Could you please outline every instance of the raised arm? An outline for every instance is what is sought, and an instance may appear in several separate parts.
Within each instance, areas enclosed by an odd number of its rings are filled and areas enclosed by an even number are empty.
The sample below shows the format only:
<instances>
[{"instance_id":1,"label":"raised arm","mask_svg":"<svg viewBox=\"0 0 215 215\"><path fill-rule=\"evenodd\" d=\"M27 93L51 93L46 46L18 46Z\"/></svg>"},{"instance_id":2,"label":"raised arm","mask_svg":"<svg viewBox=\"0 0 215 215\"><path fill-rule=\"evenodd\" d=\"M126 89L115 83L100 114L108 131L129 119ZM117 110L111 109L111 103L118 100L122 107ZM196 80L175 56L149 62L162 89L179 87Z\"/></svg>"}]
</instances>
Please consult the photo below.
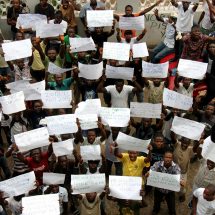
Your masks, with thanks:
<instances>
[{"instance_id":1,"label":"raised arm","mask_svg":"<svg viewBox=\"0 0 215 215\"><path fill-rule=\"evenodd\" d=\"M11 61L7 61L7 63L9 67L11 70L12 71L14 71L14 66L12 62Z\"/></svg>"},{"instance_id":2,"label":"raised arm","mask_svg":"<svg viewBox=\"0 0 215 215\"><path fill-rule=\"evenodd\" d=\"M115 142L115 144L114 155L119 158L122 158L123 157L122 153L119 152L118 144Z\"/></svg>"},{"instance_id":3,"label":"raised arm","mask_svg":"<svg viewBox=\"0 0 215 215\"><path fill-rule=\"evenodd\" d=\"M145 35L147 31L145 28L141 33L136 39L138 41L140 41Z\"/></svg>"},{"instance_id":4,"label":"raised arm","mask_svg":"<svg viewBox=\"0 0 215 215\"><path fill-rule=\"evenodd\" d=\"M106 77L107 76L103 75L99 84L97 88L97 92L100 93L106 93L107 91L104 86L104 82L106 81Z\"/></svg>"},{"instance_id":5,"label":"raised arm","mask_svg":"<svg viewBox=\"0 0 215 215\"><path fill-rule=\"evenodd\" d=\"M136 77L134 75L132 82L133 80L134 87L132 91L135 93L136 92L142 92L143 90L143 89L140 84L136 81Z\"/></svg>"},{"instance_id":6,"label":"raised arm","mask_svg":"<svg viewBox=\"0 0 215 215\"><path fill-rule=\"evenodd\" d=\"M114 19L116 19L119 23L120 16L118 14L114 14Z\"/></svg>"},{"instance_id":7,"label":"raised arm","mask_svg":"<svg viewBox=\"0 0 215 215\"><path fill-rule=\"evenodd\" d=\"M171 0L171 2L173 6L178 7L178 2L177 4L176 0Z\"/></svg>"},{"instance_id":8,"label":"raised arm","mask_svg":"<svg viewBox=\"0 0 215 215\"><path fill-rule=\"evenodd\" d=\"M113 25L111 29L108 33L108 37L112 36L115 32L115 23L116 23L114 19L113 24Z\"/></svg>"},{"instance_id":9,"label":"raised arm","mask_svg":"<svg viewBox=\"0 0 215 215\"><path fill-rule=\"evenodd\" d=\"M200 16L198 23L199 26L200 24L203 19L205 15L205 11L203 11Z\"/></svg>"},{"instance_id":10,"label":"raised arm","mask_svg":"<svg viewBox=\"0 0 215 215\"><path fill-rule=\"evenodd\" d=\"M120 29L118 28L116 28L117 34L116 36L117 42L121 42Z\"/></svg>"},{"instance_id":11,"label":"raised arm","mask_svg":"<svg viewBox=\"0 0 215 215\"><path fill-rule=\"evenodd\" d=\"M175 89L178 89L179 87L179 80L178 73L176 73L176 76L174 81Z\"/></svg>"},{"instance_id":12,"label":"raised arm","mask_svg":"<svg viewBox=\"0 0 215 215\"><path fill-rule=\"evenodd\" d=\"M77 118L77 122L78 130L75 136L74 143L77 144L80 142L83 142L84 140L82 133L82 131L79 120Z\"/></svg>"},{"instance_id":13,"label":"raised arm","mask_svg":"<svg viewBox=\"0 0 215 215\"><path fill-rule=\"evenodd\" d=\"M59 55L62 60L65 56L66 50L66 46L65 45L63 36L60 36L61 45L60 46Z\"/></svg>"},{"instance_id":14,"label":"raised arm","mask_svg":"<svg viewBox=\"0 0 215 215\"><path fill-rule=\"evenodd\" d=\"M45 59L45 55L41 47L40 43L35 42L34 44L33 42L33 45L34 49L38 51L41 59L43 62Z\"/></svg>"},{"instance_id":15,"label":"raised arm","mask_svg":"<svg viewBox=\"0 0 215 215\"><path fill-rule=\"evenodd\" d=\"M147 78L143 77L142 78L144 82L144 85L147 87L149 87L149 80Z\"/></svg>"},{"instance_id":16,"label":"raised arm","mask_svg":"<svg viewBox=\"0 0 215 215\"><path fill-rule=\"evenodd\" d=\"M194 13L197 9L199 4L200 3L195 3L192 9Z\"/></svg>"},{"instance_id":17,"label":"raised arm","mask_svg":"<svg viewBox=\"0 0 215 215\"><path fill-rule=\"evenodd\" d=\"M139 15L140 16L144 15L150 11L155 7L159 5L163 0L158 0L156 3L149 7L140 12Z\"/></svg>"},{"instance_id":18,"label":"raised arm","mask_svg":"<svg viewBox=\"0 0 215 215\"><path fill-rule=\"evenodd\" d=\"M160 16L159 15L158 9L156 9L154 10L154 14L155 16L157 21L164 22L164 19Z\"/></svg>"},{"instance_id":19,"label":"raised arm","mask_svg":"<svg viewBox=\"0 0 215 215\"><path fill-rule=\"evenodd\" d=\"M105 130L103 125L101 121L101 119L99 116L98 121L98 127L100 130L100 134L101 136L100 141L102 142L107 139L106 131Z\"/></svg>"}]
</instances>

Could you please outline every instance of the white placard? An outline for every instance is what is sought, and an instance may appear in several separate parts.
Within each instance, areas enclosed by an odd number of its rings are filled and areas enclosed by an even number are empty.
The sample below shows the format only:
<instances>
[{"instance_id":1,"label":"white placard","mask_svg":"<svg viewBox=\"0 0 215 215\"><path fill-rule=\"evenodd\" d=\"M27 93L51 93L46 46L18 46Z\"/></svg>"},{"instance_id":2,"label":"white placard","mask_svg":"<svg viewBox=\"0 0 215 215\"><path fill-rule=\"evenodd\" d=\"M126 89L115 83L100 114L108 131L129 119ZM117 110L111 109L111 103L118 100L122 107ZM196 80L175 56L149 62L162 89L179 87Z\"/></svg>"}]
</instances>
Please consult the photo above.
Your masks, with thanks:
<instances>
[{"instance_id":1,"label":"white placard","mask_svg":"<svg viewBox=\"0 0 215 215\"><path fill-rule=\"evenodd\" d=\"M19 14L19 16L17 20L16 27L18 30L21 26L22 29L29 29L29 28L33 30L36 30L36 26L42 23L47 24L47 17L46 15L36 14Z\"/></svg>"},{"instance_id":2,"label":"white placard","mask_svg":"<svg viewBox=\"0 0 215 215\"><path fill-rule=\"evenodd\" d=\"M132 46L133 58L140 58L149 56L147 45L145 42L144 43L140 43L134 44Z\"/></svg>"},{"instance_id":3,"label":"white placard","mask_svg":"<svg viewBox=\"0 0 215 215\"><path fill-rule=\"evenodd\" d=\"M104 42L103 51L103 56L101 56L105 59L110 59L122 61L129 61L130 53L130 44L121 43L109 42Z\"/></svg>"},{"instance_id":4,"label":"white placard","mask_svg":"<svg viewBox=\"0 0 215 215\"><path fill-rule=\"evenodd\" d=\"M80 150L81 156L84 161L93 160L101 160L101 146L99 145L87 145L85 146L80 146Z\"/></svg>"},{"instance_id":5,"label":"white placard","mask_svg":"<svg viewBox=\"0 0 215 215\"><path fill-rule=\"evenodd\" d=\"M16 145L18 146L20 152L24 152L29 150L41 147L46 146L50 144L49 139L49 135L48 131L46 127L41 127L43 128L40 128L25 132L15 135L14 136Z\"/></svg>"},{"instance_id":6,"label":"white placard","mask_svg":"<svg viewBox=\"0 0 215 215\"><path fill-rule=\"evenodd\" d=\"M92 38L91 37L89 38L69 38L70 42L71 49L70 49L72 53L87 51L96 50L95 45L95 44Z\"/></svg>"},{"instance_id":7,"label":"white placard","mask_svg":"<svg viewBox=\"0 0 215 215\"><path fill-rule=\"evenodd\" d=\"M25 103L24 100L24 95L23 91L19 92L18 92L11 95L0 97L0 101L2 106L2 110L4 114L10 114L22 111L26 109Z\"/></svg>"},{"instance_id":8,"label":"white placard","mask_svg":"<svg viewBox=\"0 0 215 215\"><path fill-rule=\"evenodd\" d=\"M94 27L99 27L112 26L113 24L113 10L87 10L87 25L89 28Z\"/></svg>"},{"instance_id":9,"label":"white placard","mask_svg":"<svg viewBox=\"0 0 215 215\"><path fill-rule=\"evenodd\" d=\"M107 78L115 79L132 80L134 75L134 68L124 67L115 67L107 65L106 66L105 74Z\"/></svg>"},{"instance_id":10,"label":"white placard","mask_svg":"<svg viewBox=\"0 0 215 215\"><path fill-rule=\"evenodd\" d=\"M164 88L163 95L163 105L166 106L175 108L183 110L189 110L192 106L193 102L193 98L176 92L172 90L170 90L166 88Z\"/></svg>"},{"instance_id":11,"label":"white placard","mask_svg":"<svg viewBox=\"0 0 215 215\"><path fill-rule=\"evenodd\" d=\"M57 185L64 184L65 178L65 174L54 173L50 172L44 172L43 175L43 184L48 185Z\"/></svg>"},{"instance_id":12,"label":"white placard","mask_svg":"<svg viewBox=\"0 0 215 215\"><path fill-rule=\"evenodd\" d=\"M212 161L215 162L215 144L213 141L212 143L211 136L210 136L208 137L204 140L204 142L202 147L202 151L201 153L204 159L207 160L207 159Z\"/></svg>"},{"instance_id":13,"label":"white placard","mask_svg":"<svg viewBox=\"0 0 215 215\"><path fill-rule=\"evenodd\" d=\"M186 0L186 2L188 2L199 3L199 0Z\"/></svg>"},{"instance_id":14,"label":"white placard","mask_svg":"<svg viewBox=\"0 0 215 215\"><path fill-rule=\"evenodd\" d=\"M105 181L105 174L92 174L88 175L71 175L71 184L73 192L72 194L79 194L96 192L100 193L104 190L106 182Z\"/></svg>"},{"instance_id":15,"label":"white placard","mask_svg":"<svg viewBox=\"0 0 215 215\"><path fill-rule=\"evenodd\" d=\"M17 80L17 81L6 84L7 89L12 89L18 91L16 92L20 91L23 91L30 85L29 80Z\"/></svg>"},{"instance_id":16,"label":"white placard","mask_svg":"<svg viewBox=\"0 0 215 215\"><path fill-rule=\"evenodd\" d=\"M79 75L79 77L82 77L86 79L92 80L96 80L100 78L102 76L103 72L103 61L102 61L98 64L83 64L79 62L78 64L79 72L80 70Z\"/></svg>"},{"instance_id":17,"label":"white placard","mask_svg":"<svg viewBox=\"0 0 215 215\"><path fill-rule=\"evenodd\" d=\"M53 63L51 62L49 62L48 68L48 72L52 74L60 74L64 73L68 71L71 71L73 69L71 68L63 68L59 67Z\"/></svg>"},{"instance_id":18,"label":"white placard","mask_svg":"<svg viewBox=\"0 0 215 215\"><path fill-rule=\"evenodd\" d=\"M78 130L78 128L76 122L76 116L73 114L66 114L62 115L52 116L46 117L48 130L50 135L56 135L72 133L76 133Z\"/></svg>"},{"instance_id":19,"label":"white placard","mask_svg":"<svg viewBox=\"0 0 215 215\"><path fill-rule=\"evenodd\" d=\"M101 116L102 122L103 124L108 125L111 127L124 127L128 126L128 124L130 120L130 109L128 108L113 108L101 107L99 114L100 118Z\"/></svg>"},{"instance_id":20,"label":"white placard","mask_svg":"<svg viewBox=\"0 0 215 215\"><path fill-rule=\"evenodd\" d=\"M41 98L41 91L45 90L45 81L38 82L30 84L29 81L25 81L22 80L14 82L8 84L7 87L9 89L12 94L16 93L20 91L23 91L25 99L25 101L40 100Z\"/></svg>"},{"instance_id":21,"label":"white placard","mask_svg":"<svg viewBox=\"0 0 215 215\"><path fill-rule=\"evenodd\" d=\"M202 80L204 77L207 71L208 63L206 63L195 61L184 59L180 59L179 62L177 70L178 70L178 74L181 76L189 78L194 79Z\"/></svg>"},{"instance_id":22,"label":"white placard","mask_svg":"<svg viewBox=\"0 0 215 215\"><path fill-rule=\"evenodd\" d=\"M18 59L26 58L31 56L32 54L32 47L31 40L29 39L24 39L26 40L21 40L7 43L3 43L2 46L3 51L4 55L5 61L10 61Z\"/></svg>"},{"instance_id":23,"label":"white placard","mask_svg":"<svg viewBox=\"0 0 215 215\"><path fill-rule=\"evenodd\" d=\"M147 63L149 62L142 61L142 69L143 69L142 73L142 77L151 78L166 78L168 74L169 62L167 62L159 64Z\"/></svg>"},{"instance_id":24,"label":"white placard","mask_svg":"<svg viewBox=\"0 0 215 215\"><path fill-rule=\"evenodd\" d=\"M24 90L25 101L40 100L41 100L41 92L45 90L45 80L43 81L34 83L29 85L29 87Z\"/></svg>"},{"instance_id":25,"label":"white placard","mask_svg":"<svg viewBox=\"0 0 215 215\"><path fill-rule=\"evenodd\" d=\"M136 151L141 152L148 153L148 148L147 150L149 143L150 145L151 139L147 140L143 140L133 137L132 137L121 132L120 131L117 137L116 141L119 147L119 148L130 151Z\"/></svg>"},{"instance_id":26,"label":"white placard","mask_svg":"<svg viewBox=\"0 0 215 215\"><path fill-rule=\"evenodd\" d=\"M147 179L147 185L159 188L162 188L168 190L179 192L180 190L180 174L176 175L164 173L154 171L150 170L150 173L148 178Z\"/></svg>"},{"instance_id":27,"label":"white placard","mask_svg":"<svg viewBox=\"0 0 215 215\"><path fill-rule=\"evenodd\" d=\"M82 130L86 130L91 129L98 128L98 119L97 114L85 114L83 115L77 115L78 120L79 118L80 125Z\"/></svg>"},{"instance_id":28,"label":"white placard","mask_svg":"<svg viewBox=\"0 0 215 215\"><path fill-rule=\"evenodd\" d=\"M161 118L162 104L160 103L157 104L145 103L131 102L130 105L131 117L151 118L156 118L160 119Z\"/></svg>"},{"instance_id":29,"label":"white placard","mask_svg":"<svg viewBox=\"0 0 215 215\"><path fill-rule=\"evenodd\" d=\"M5 180L1 182L0 183L0 191L3 191L5 197L11 197L20 195L26 193L31 190L35 188L35 182L36 180L34 172L32 171L33 172L26 173L16 177L10 178L12 179Z\"/></svg>"},{"instance_id":30,"label":"white placard","mask_svg":"<svg viewBox=\"0 0 215 215\"><path fill-rule=\"evenodd\" d=\"M69 155L73 154L73 148L74 150L73 143L73 139L69 139L61 142L56 142L52 145L53 149L53 151L56 157L67 155Z\"/></svg>"},{"instance_id":31,"label":"white placard","mask_svg":"<svg viewBox=\"0 0 215 215\"><path fill-rule=\"evenodd\" d=\"M22 198L22 206L23 210L22 211L22 215L60 215L60 205L59 194L48 194L44 195L39 195L35 196L27 197Z\"/></svg>"},{"instance_id":32,"label":"white placard","mask_svg":"<svg viewBox=\"0 0 215 215\"><path fill-rule=\"evenodd\" d=\"M137 200L142 200L142 198L140 195L140 193L142 185L142 178L140 177L122 176L114 176L110 175L109 178L109 182L110 196L112 196L120 199Z\"/></svg>"},{"instance_id":33,"label":"white placard","mask_svg":"<svg viewBox=\"0 0 215 215\"><path fill-rule=\"evenodd\" d=\"M131 17L126 17L120 16L119 23L119 28L125 30L143 30L145 27L145 19L144 14L143 16Z\"/></svg>"},{"instance_id":34,"label":"white placard","mask_svg":"<svg viewBox=\"0 0 215 215\"><path fill-rule=\"evenodd\" d=\"M205 125L202 123L197 122L192 120L187 119L176 116L175 116L172 123L171 131L172 131L177 134L190 139L195 140L200 140L200 138L205 128Z\"/></svg>"},{"instance_id":35,"label":"white placard","mask_svg":"<svg viewBox=\"0 0 215 215\"><path fill-rule=\"evenodd\" d=\"M43 108L50 109L68 108L72 108L71 104L72 98L72 91L70 90L56 91L58 90L46 90L41 92L41 97L43 104Z\"/></svg>"},{"instance_id":36,"label":"white placard","mask_svg":"<svg viewBox=\"0 0 215 215\"><path fill-rule=\"evenodd\" d=\"M90 114L94 114L98 115L99 111L101 107L101 101L98 97L98 99L89 99L85 101L83 101L78 104L78 108L75 110L75 114L80 115Z\"/></svg>"},{"instance_id":37,"label":"white placard","mask_svg":"<svg viewBox=\"0 0 215 215\"><path fill-rule=\"evenodd\" d=\"M40 23L40 24L36 26L36 36L42 38L57 37L61 35L64 35L64 26L61 24L48 24Z\"/></svg>"}]
</instances>

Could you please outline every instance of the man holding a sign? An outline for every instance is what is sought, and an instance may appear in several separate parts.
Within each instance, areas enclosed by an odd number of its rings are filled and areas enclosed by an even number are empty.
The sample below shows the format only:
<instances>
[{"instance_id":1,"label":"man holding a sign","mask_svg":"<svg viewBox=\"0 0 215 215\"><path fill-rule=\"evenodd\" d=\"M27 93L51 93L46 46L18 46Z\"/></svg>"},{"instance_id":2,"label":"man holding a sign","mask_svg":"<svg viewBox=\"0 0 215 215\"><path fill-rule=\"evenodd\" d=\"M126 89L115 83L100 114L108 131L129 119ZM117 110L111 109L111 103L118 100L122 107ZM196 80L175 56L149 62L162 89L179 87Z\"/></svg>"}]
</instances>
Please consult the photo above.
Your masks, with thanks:
<instances>
[{"instance_id":1,"label":"man holding a sign","mask_svg":"<svg viewBox=\"0 0 215 215\"><path fill-rule=\"evenodd\" d=\"M176 214L175 203L175 192L171 190L176 190L176 188L178 192L180 189L180 176L181 172L180 168L177 164L173 162L173 154L171 151L167 151L164 155L163 161L159 161L157 162L151 167L151 171L155 171L161 173L169 174L169 178L168 183L164 178L164 181L161 180L161 177L157 176L150 176L150 174L153 174L149 172L145 175L148 177L147 181L147 185L150 185L156 187L154 191L154 202L153 215L158 214L160 210L160 206L163 199L164 197L166 201L168 206L169 212L169 214L174 215ZM173 175L179 175L179 181L174 181L176 180L170 177ZM156 179L155 177L160 177Z\"/></svg>"},{"instance_id":2,"label":"man holding a sign","mask_svg":"<svg viewBox=\"0 0 215 215\"><path fill-rule=\"evenodd\" d=\"M101 93L110 93L111 97L111 107L122 108L127 108L128 106L128 99L130 94L132 93L141 92L143 91L142 87L138 84L135 77L133 79L134 87L128 85L124 85L124 80L119 79L117 80L115 85L110 85L106 87L104 87L104 82L106 81L106 77L104 75L99 85L98 86L97 91Z\"/></svg>"}]
</instances>

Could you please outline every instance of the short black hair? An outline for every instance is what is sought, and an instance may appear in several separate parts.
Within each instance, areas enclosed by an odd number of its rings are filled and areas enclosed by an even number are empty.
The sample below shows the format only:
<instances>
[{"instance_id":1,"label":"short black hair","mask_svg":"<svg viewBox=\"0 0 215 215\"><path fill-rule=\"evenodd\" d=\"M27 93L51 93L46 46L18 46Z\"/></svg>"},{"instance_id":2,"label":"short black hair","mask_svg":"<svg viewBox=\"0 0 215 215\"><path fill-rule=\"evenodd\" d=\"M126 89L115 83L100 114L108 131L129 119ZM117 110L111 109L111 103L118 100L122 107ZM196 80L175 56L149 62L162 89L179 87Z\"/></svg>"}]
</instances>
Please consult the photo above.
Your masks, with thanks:
<instances>
[{"instance_id":1,"label":"short black hair","mask_svg":"<svg viewBox=\"0 0 215 215\"><path fill-rule=\"evenodd\" d=\"M199 28L201 27L197 24L195 24L191 27L191 31L195 28Z\"/></svg>"},{"instance_id":2,"label":"short black hair","mask_svg":"<svg viewBox=\"0 0 215 215\"><path fill-rule=\"evenodd\" d=\"M124 35L132 35L132 30L125 30Z\"/></svg>"},{"instance_id":3,"label":"short black hair","mask_svg":"<svg viewBox=\"0 0 215 215\"><path fill-rule=\"evenodd\" d=\"M132 10L133 12L133 6L131 5L126 5L125 7L125 11L129 6Z\"/></svg>"}]
</instances>

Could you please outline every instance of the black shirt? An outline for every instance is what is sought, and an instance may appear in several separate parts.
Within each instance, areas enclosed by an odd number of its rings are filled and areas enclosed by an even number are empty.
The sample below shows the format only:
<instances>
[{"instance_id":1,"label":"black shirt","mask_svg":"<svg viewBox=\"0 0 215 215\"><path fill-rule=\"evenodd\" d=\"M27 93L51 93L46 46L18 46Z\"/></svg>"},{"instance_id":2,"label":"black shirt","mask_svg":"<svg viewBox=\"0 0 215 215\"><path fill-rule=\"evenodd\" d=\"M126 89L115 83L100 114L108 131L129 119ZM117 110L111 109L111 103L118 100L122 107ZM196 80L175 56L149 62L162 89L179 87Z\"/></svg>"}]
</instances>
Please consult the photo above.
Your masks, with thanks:
<instances>
[{"instance_id":1,"label":"black shirt","mask_svg":"<svg viewBox=\"0 0 215 215\"><path fill-rule=\"evenodd\" d=\"M9 7L7 13L7 19L11 19L17 21L17 19L20 13L21 15L22 13L22 9L24 8L20 7L20 9L16 10L15 11L14 7ZM16 25L11 25L11 31L16 33L17 31Z\"/></svg>"},{"instance_id":2,"label":"black shirt","mask_svg":"<svg viewBox=\"0 0 215 215\"><path fill-rule=\"evenodd\" d=\"M52 5L48 4L46 8L44 8L40 5L42 4L37 4L35 7L35 13L38 14L46 15L49 20L54 19L54 15L55 11Z\"/></svg>"}]
</instances>

